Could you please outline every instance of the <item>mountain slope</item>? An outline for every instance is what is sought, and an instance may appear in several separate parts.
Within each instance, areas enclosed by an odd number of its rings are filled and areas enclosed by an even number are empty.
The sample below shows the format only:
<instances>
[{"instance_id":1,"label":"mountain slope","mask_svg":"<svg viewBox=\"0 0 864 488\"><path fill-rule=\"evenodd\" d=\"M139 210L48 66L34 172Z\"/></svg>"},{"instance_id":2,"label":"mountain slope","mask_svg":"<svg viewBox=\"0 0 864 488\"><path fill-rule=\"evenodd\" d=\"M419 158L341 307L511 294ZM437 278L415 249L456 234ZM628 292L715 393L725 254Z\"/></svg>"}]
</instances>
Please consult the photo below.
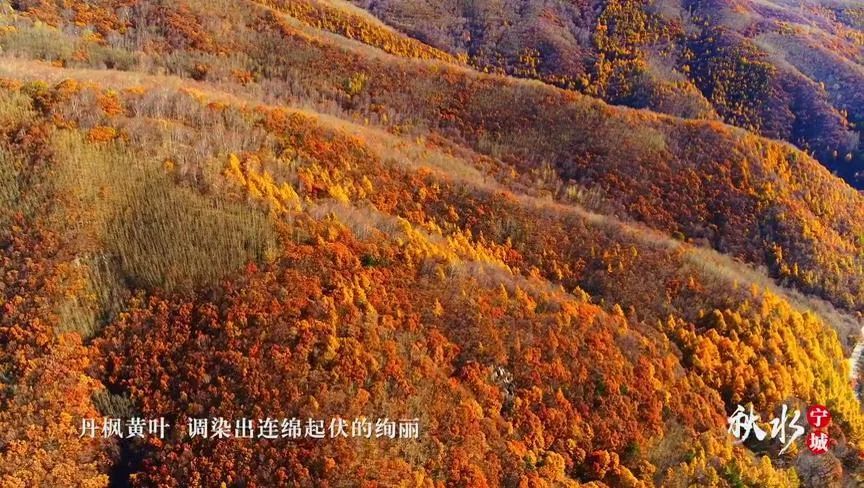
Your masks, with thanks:
<instances>
[{"instance_id":1,"label":"mountain slope","mask_svg":"<svg viewBox=\"0 0 864 488\"><path fill-rule=\"evenodd\" d=\"M786 140L813 153L823 164L853 185L861 188L862 157L860 139L864 105L858 88L864 83L864 33L861 25L862 7L852 2L806 2L640 1L623 0L575 2L404 2L356 0L359 5L412 36L453 53L465 54L471 63L481 68L531 78L594 95L610 102L691 118L717 118L772 138Z\"/></svg>"},{"instance_id":2,"label":"mountain slope","mask_svg":"<svg viewBox=\"0 0 864 488\"><path fill-rule=\"evenodd\" d=\"M286 5L165 3L148 15L147 43L133 49L137 26L118 27L123 5L104 3L59 10L58 30L32 21L50 16L32 5L7 12L3 49L37 60L1 58L0 123L3 362L2 424L2 484L230 485L251 486L330 484L491 486L525 484L652 486L716 485L815 486L856 479L863 423L845 359L861 325L851 315L773 283L767 276L707 247L765 266L803 290L818 292L848 311L861 307L856 287L845 297L832 288L859 279L856 252L861 198L800 151L716 122L696 122L623 109L535 82L479 74L411 41L352 35L341 23L315 20L323 11L351 15L351 25L369 18L340 2ZM423 435L418 442L343 439L327 442L189 440L182 432L188 417L419 416ZM726 433L726 417L736 404L749 402L766 415L784 402L799 406L824 401L836 416L831 435L840 442L831 455L770 458L780 447L757 443L734 447ZM106 415L166 416L179 429L163 442L76 439L77 421L96 412ZM98 15L101 40L62 15ZM41 36L53 42L39 45L19 42ZM80 54L63 57L64 42Z\"/></svg>"},{"instance_id":3,"label":"mountain slope","mask_svg":"<svg viewBox=\"0 0 864 488\"><path fill-rule=\"evenodd\" d=\"M817 167L811 158L783 146L716 123L696 121L685 123L647 113L614 109L573 93L509 79L480 75L456 66L389 57L363 44L328 35L278 11L252 3L242 14L226 7L219 12L232 17L229 24L194 31L200 37L220 40L228 49L217 56L186 42L169 57L146 51L137 54L144 69L221 82L243 84L230 89L254 94L264 100L294 104L359 121L382 125L397 133L438 136L503 162L498 171L505 177L513 169L525 180L536 180L536 172L549 170L556 174L548 182L552 190L564 190L569 181L598 190L630 216L664 231L708 243L714 248L769 268L772 276L789 281L799 289L822 296L837 305L857 312L864 301L861 255L862 198ZM58 60L66 64L103 65L101 43L83 42L79 58ZM178 35L177 28L167 29L161 35L174 40ZM185 13L201 7L194 3L182 6ZM137 39L136 32L127 28L124 38ZM82 42L58 38L54 44ZM155 38L149 42L161 47L166 44Z\"/></svg>"}]
</instances>

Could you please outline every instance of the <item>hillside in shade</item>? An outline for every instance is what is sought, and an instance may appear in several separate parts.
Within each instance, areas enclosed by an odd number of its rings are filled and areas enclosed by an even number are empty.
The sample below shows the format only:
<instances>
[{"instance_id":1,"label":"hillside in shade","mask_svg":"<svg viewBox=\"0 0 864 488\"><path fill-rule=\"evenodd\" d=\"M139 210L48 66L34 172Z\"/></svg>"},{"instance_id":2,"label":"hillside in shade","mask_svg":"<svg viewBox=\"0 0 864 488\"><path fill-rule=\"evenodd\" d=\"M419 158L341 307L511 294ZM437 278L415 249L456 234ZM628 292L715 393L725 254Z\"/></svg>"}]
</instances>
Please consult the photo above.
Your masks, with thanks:
<instances>
[{"instance_id":1,"label":"hillside in shade","mask_svg":"<svg viewBox=\"0 0 864 488\"><path fill-rule=\"evenodd\" d=\"M557 7L538 12L503 4L459 13L465 25L450 20L456 5L409 2L354 5L336 0L254 2L97 0L92 2L28 0L0 4L0 486L611 486L842 486L861 482L864 421L847 359L860 335L864 290L864 197L798 146L812 148L825 164L818 141L855 139L853 101L841 117L839 94L803 66L857 69L855 8L840 5L819 10L770 4L645 7L652 30L686 9L692 16L664 54L654 33L634 51L607 45L619 57L599 57L596 23L606 15L638 21L637 4ZM420 439L191 440L184 431L188 418L356 417L419 418ZM833 412L831 453L814 457L800 444L784 455L775 441L732 443L726 419L738 404L750 404L767 419L786 405L803 409L818 402ZM703 85L698 70L717 75L711 56L745 46L766 71L765 86L725 88L722 101ZM82 417L166 417L173 427L165 440L81 438ZM844 44L813 46L742 25L731 12L774 21L784 11L791 29L808 19L807 40L827 36ZM510 66L510 48L540 50L531 73ZM667 77L650 77L651 53L665 60L691 57L688 66L668 65ZM658 89L642 104L624 93ZM814 105L784 105L792 92ZM568 30L574 42L546 43ZM701 11L728 14L697 22ZM671 51L703 42L705 51ZM759 103L731 101L740 92Z\"/></svg>"},{"instance_id":2,"label":"hillside in shade","mask_svg":"<svg viewBox=\"0 0 864 488\"><path fill-rule=\"evenodd\" d=\"M535 79L602 98L608 102L690 118L718 119L772 138L788 141L812 154L828 168L859 189L864 185L864 148L860 141L864 119L864 4L852 1L678 1L674 0L498 1L435 1L353 0L396 28L431 45L460 56L482 70Z\"/></svg>"}]
</instances>

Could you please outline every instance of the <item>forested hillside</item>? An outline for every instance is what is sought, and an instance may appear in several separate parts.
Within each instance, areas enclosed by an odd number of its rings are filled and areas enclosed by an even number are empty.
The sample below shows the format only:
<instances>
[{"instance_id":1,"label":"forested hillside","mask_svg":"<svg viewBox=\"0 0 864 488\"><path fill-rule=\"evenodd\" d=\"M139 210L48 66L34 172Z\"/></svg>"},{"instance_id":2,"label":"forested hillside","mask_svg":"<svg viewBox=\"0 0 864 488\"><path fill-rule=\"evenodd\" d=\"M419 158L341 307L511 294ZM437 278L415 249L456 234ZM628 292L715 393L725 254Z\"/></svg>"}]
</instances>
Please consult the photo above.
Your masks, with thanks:
<instances>
[{"instance_id":1,"label":"forested hillside","mask_svg":"<svg viewBox=\"0 0 864 488\"><path fill-rule=\"evenodd\" d=\"M702 112L689 118L613 106L574 90L477 70L477 54L406 37L358 7L339 1L230 2L101 0L93 2L30 0L0 4L0 486L35 486L837 486L861 482L864 421L846 359L860 332L864 299L864 198L800 149L723 123L695 88L675 88ZM183 429L192 417L418 417L419 439L191 439ZM824 403L833 413L831 453L817 457L798 446L781 456L775 442L732 443L726 419L739 403L771 417L783 403L798 408ZM83 417L165 417L174 428L166 439L93 439L78 435Z\"/></svg>"},{"instance_id":2,"label":"forested hillside","mask_svg":"<svg viewBox=\"0 0 864 488\"><path fill-rule=\"evenodd\" d=\"M690 118L721 120L772 138L786 140L811 153L828 168L859 189L864 185L864 146L859 142L864 121L864 6L857 2L832 1L776 2L643 0L527 1L433 1L353 0L395 27L427 43L466 58L469 63L483 70L539 79L555 85L603 98L609 102Z\"/></svg>"}]
</instances>

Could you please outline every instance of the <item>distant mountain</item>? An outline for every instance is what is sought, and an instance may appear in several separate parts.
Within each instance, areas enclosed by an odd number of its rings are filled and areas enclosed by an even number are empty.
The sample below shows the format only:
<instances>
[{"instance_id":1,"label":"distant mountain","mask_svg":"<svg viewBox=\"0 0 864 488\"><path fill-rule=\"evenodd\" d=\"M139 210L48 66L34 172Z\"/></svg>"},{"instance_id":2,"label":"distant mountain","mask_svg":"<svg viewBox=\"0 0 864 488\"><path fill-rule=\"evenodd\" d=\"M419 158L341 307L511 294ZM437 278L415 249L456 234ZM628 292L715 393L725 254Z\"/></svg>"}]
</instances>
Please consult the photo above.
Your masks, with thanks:
<instances>
[{"instance_id":1,"label":"distant mountain","mask_svg":"<svg viewBox=\"0 0 864 488\"><path fill-rule=\"evenodd\" d=\"M864 146L860 141L864 117L864 5L858 2L677 0L543 1L435 1L353 0L403 32L449 52L466 56L471 64L485 70L532 78L600 97L609 102L691 118L717 118L772 138L786 140L814 154L824 165L858 188L864 187Z\"/></svg>"}]
</instances>

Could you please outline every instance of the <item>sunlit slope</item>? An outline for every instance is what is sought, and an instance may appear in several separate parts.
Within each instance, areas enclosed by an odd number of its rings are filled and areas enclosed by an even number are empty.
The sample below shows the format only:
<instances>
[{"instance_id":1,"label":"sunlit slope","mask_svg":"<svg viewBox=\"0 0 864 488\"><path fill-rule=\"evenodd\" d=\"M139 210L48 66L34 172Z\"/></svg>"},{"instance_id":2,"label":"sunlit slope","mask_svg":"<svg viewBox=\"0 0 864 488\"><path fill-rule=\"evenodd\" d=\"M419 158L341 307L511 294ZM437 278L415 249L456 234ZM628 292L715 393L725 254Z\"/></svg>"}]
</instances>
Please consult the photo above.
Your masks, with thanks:
<instances>
[{"instance_id":1,"label":"sunlit slope","mask_svg":"<svg viewBox=\"0 0 864 488\"><path fill-rule=\"evenodd\" d=\"M7 272L38 258L50 269L70 269L72 302L40 319L58 328L46 337L50 344L83 335L97 338L85 351L92 366L60 361L53 352L16 347L7 354L25 354L94 376L130 402L97 400L101 409L122 407L147 415L170 414L176 424L193 415L256 415L257 411L302 415L361 414L371 409L422 417L430 436L417 447L310 443L287 449L252 443L240 448L174 438L161 447L139 446L120 460L143 486L172 482L188 484L203 476L265 484L289 480L342 480L364 465L370 482L411 478L493 485L525 479L603 481L613 487L636 479L663 487L706 476L722 485L732 479L793 483L794 475L755 462L725 441L725 412L737 402L751 401L765 412L790 399L829 402L845 437L859 438L862 427L838 336L820 316L734 263L611 218L509 191L442 146L397 138L384 132L301 111L227 103L219 92L164 90L165 80L141 78L100 87L68 81L55 85L6 83L4 113L14 121L4 137L5 154L20 153L19 166L40 160L39 171L26 177L17 172L5 181L27 197L2 214L21 227L56 236L61 254L42 255L28 244L29 234L3 237L22 254L8 255ZM7 479L26 479L29 451L7 453ZM27 284L22 292L36 300L71 286L58 275L54 285ZM9 432L20 432L32 418L13 410L3 420ZM12 369L13 376L39 373L39 360ZM18 144L19 134L32 134L28 147ZM509 380L491 374L503 367ZM15 312L4 320L24 320ZM41 448L36 438L26 448Z\"/></svg>"},{"instance_id":2,"label":"sunlit slope","mask_svg":"<svg viewBox=\"0 0 864 488\"><path fill-rule=\"evenodd\" d=\"M666 232L707 243L721 251L769 268L770 274L851 310L860 310L863 298L861 253L862 199L805 154L718 123L682 120L609 107L589 98L540 84L474 73L458 66L432 61L400 59L369 46L312 27L273 8L219 8L218 23L208 17L202 5L171 4L186 15L150 12L155 27L148 30L148 42L136 45L136 29L110 30L101 36L114 42L88 36L74 37L48 27L31 25L28 20L39 15L36 10L10 16L20 25L6 35L7 51L55 60L58 64L120 67L120 59L133 59L123 69L173 73L214 83L232 83L230 90L277 102L289 103L380 126L396 134L438 136L496 159L503 173L514 169L522 181L536 180L535 171L554 172L549 188L560 195L570 180L597 189L630 216ZM43 49L20 41L36 34L53 40ZM193 30L172 25L180 20L197 22ZM75 56L60 53L68 42Z\"/></svg>"},{"instance_id":3,"label":"sunlit slope","mask_svg":"<svg viewBox=\"0 0 864 488\"><path fill-rule=\"evenodd\" d=\"M802 152L719 123L696 122L623 109L534 82L481 74L442 59L414 40L379 41L390 30L341 3L217 4L174 2L143 13L130 10L123 25L88 18L124 18L118 5L93 3L57 10L56 28L31 22L47 12L6 12L3 49L22 58L1 58L2 98L0 153L3 334L3 428L2 481L8 485L133 483L139 486L208 485L209 480L251 486L334 484L346 479L387 486L407 478L422 486L600 482L608 486L766 485L792 486L854 480L864 423L849 383L845 356L861 325L849 315L785 289L732 257L766 266L772 275L849 310L859 310L861 198ZM420 416L426 437L415 443L371 441L223 444L173 437L164 443L116 444L68 438L81 415L169 415L176 426L195 416ZM766 417L781 404L826 403L835 415L836 456L786 458L775 465L751 452L779 451L777 444L730 445L725 418L737 403L749 402ZM150 26L138 36L135 14ZM349 32L340 18L365 26Z\"/></svg>"}]
</instances>

